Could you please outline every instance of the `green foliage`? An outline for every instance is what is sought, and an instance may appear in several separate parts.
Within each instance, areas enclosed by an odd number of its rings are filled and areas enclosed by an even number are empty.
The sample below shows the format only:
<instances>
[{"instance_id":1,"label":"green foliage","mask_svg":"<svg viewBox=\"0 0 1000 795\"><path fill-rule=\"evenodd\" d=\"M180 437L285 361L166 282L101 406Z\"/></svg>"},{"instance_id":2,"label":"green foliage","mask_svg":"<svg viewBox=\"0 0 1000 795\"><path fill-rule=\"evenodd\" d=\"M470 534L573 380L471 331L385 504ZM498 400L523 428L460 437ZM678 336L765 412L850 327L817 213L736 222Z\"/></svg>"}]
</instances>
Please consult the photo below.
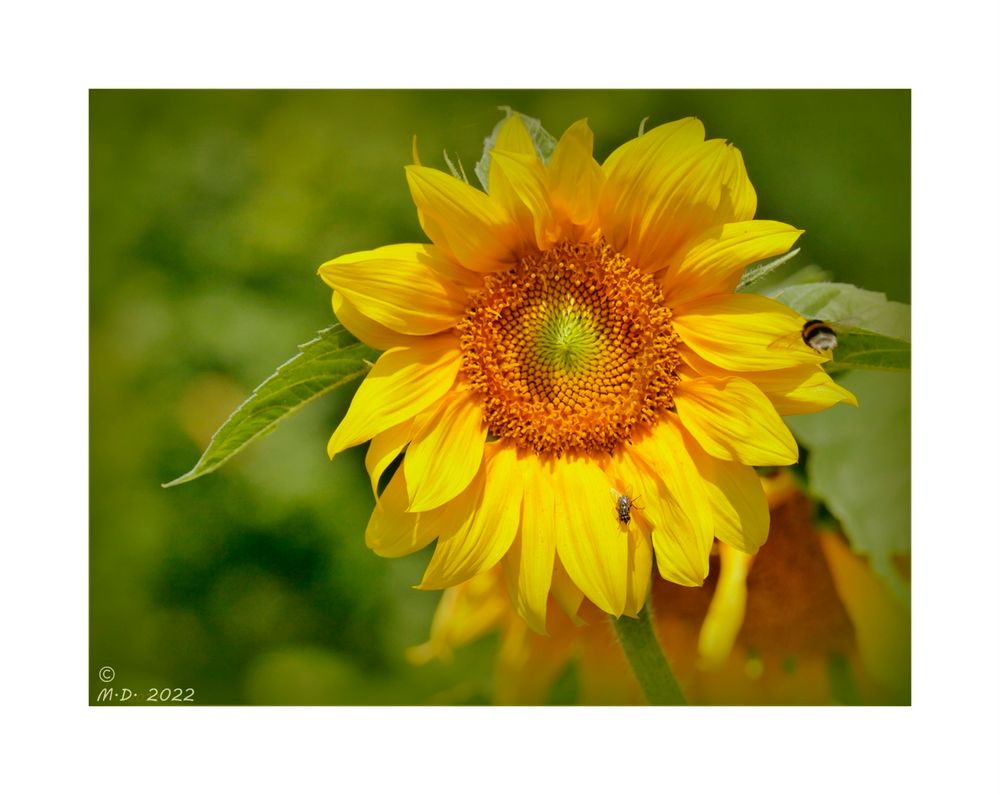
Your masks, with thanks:
<instances>
[{"instance_id":1,"label":"green foliage","mask_svg":"<svg viewBox=\"0 0 1000 795\"><path fill-rule=\"evenodd\" d=\"M824 320L837 330L838 344L833 361L828 367L830 371L852 368L898 371L905 371L910 369L910 306L887 300L884 294L865 290L849 284L824 282L781 287L773 290L770 295L808 318Z\"/></svg>"},{"instance_id":2,"label":"green foliage","mask_svg":"<svg viewBox=\"0 0 1000 795\"><path fill-rule=\"evenodd\" d=\"M910 440L910 377L908 373L870 372L858 371L845 374L839 383L857 396L859 407L839 405L818 414L787 417L786 421L808 452L806 472L810 492L824 502L841 524L855 551L869 556L875 570L889 581L898 593L906 590L893 564L893 556L909 554L911 517Z\"/></svg>"},{"instance_id":3,"label":"green foliage","mask_svg":"<svg viewBox=\"0 0 1000 795\"><path fill-rule=\"evenodd\" d=\"M540 158L547 163L555 148L557 142L554 136L547 132L542 125L540 120L518 113L530 135ZM491 153L500 130L507 118L517 112L506 105L499 108L505 112L504 118L495 125L490 135L484 140L482 156L476 165L474 170L484 190L488 190L488 179L491 157Z\"/></svg>"},{"instance_id":4,"label":"green foliage","mask_svg":"<svg viewBox=\"0 0 1000 795\"><path fill-rule=\"evenodd\" d=\"M256 388L249 398L237 408L214 435L198 462L189 472L164 485L168 487L188 482L215 470L251 442L270 433L278 423L313 400L365 374L369 366L364 361L377 355L372 349L358 342L338 323L319 332L318 338L300 346L300 353L279 367L275 373Z\"/></svg>"}]
</instances>

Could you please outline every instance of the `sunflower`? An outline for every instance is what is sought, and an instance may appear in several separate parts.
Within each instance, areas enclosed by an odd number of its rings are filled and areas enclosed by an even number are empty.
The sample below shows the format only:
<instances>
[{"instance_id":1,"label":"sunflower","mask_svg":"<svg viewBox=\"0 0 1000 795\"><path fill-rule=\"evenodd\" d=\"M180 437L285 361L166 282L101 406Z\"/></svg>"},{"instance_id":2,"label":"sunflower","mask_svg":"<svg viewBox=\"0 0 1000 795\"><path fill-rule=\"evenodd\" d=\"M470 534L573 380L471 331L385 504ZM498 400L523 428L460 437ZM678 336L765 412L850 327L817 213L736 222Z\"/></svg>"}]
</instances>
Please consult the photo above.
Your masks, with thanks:
<instances>
[{"instance_id":1,"label":"sunflower","mask_svg":"<svg viewBox=\"0 0 1000 795\"><path fill-rule=\"evenodd\" d=\"M362 341L382 351L328 443L329 456L370 439L366 462L373 489L401 453L402 461L380 494L366 531L366 544L381 556L402 556L437 542L419 588L452 587L500 564L516 610L535 631L545 633L549 594L572 616L585 597L607 614L636 616L649 594L653 561L662 578L691 587L704 582L714 537L746 553L756 552L769 532L767 503L753 467L795 463L797 445L780 415L816 411L855 398L828 378L821 365L830 357L802 343L776 345L800 332L805 319L772 299L734 292L746 265L787 252L802 231L776 221L753 220L757 200L738 150L722 140L705 140L703 124L691 117L657 127L620 146L600 165L593 159L593 135L584 119L568 128L545 163L520 116L511 113L500 129L490 154L486 192L420 163L406 167L406 176L428 244L398 244L336 258L319 268L340 323Z\"/></svg>"}]
</instances>

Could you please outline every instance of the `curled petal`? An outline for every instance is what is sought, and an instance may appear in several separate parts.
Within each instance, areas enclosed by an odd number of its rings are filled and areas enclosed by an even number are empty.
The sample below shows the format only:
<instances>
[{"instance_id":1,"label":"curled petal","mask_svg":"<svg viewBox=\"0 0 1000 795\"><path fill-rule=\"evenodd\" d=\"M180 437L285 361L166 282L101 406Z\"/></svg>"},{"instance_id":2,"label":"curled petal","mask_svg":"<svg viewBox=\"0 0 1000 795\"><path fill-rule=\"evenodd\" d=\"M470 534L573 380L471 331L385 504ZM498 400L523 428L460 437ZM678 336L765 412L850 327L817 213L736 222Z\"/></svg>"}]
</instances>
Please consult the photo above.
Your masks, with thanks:
<instances>
[{"instance_id":1,"label":"curled petal","mask_svg":"<svg viewBox=\"0 0 1000 795\"><path fill-rule=\"evenodd\" d=\"M443 588L456 585L492 568L508 551L516 535L520 521L522 484L514 446L497 443L489 446L485 465L467 491L472 503L472 511L460 505L457 512L463 520L454 524L447 532L442 532L433 556L422 581L421 588ZM464 495L456 498L455 503L463 501Z\"/></svg>"},{"instance_id":2,"label":"curled petal","mask_svg":"<svg viewBox=\"0 0 1000 795\"><path fill-rule=\"evenodd\" d=\"M409 419L375 435L372 439L365 457L365 464L369 474L373 493L377 496L378 484L384 472L412 439L414 420Z\"/></svg>"},{"instance_id":3,"label":"curled petal","mask_svg":"<svg viewBox=\"0 0 1000 795\"><path fill-rule=\"evenodd\" d=\"M331 437L327 450L330 457L416 415L436 402L450 389L458 373L460 362L460 355L455 337L444 334L425 338L414 338L411 347L391 349L382 354L357 390L345 416Z\"/></svg>"},{"instance_id":4,"label":"curled petal","mask_svg":"<svg viewBox=\"0 0 1000 795\"><path fill-rule=\"evenodd\" d=\"M379 555L392 558L405 556L423 548L437 537L438 530L433 523L421 521L422 515L407 512L407 491L403 469L399 468L378 500L369 521L365 534L366 545Z\"/></svg>"},{"instance_id":5,"label":"curled petal","mask_svg":"<svg viewBox=\"0 0 1000 795\"><path fill-rule=\"evenodd\" d=\"M341 294L360 312L385 327L404 334L419 335L433 334L453 327L463 314L467 305L467 296L462 288L442 276L437 264L440 259L448 267L448 260L431 245L400 244L346 255L330 261L320 267L319 273L325 283Z\"/></svg>"},{"instance_id":6,"label":"curled petal","mask_svg":"<svg viewBox=\"0 0 1000 795\"><path fill-rule=\"evenodd\" d=\"M481 403L468 390L447 395L434 414L430 415L416 431L403 462L406 471L410 500L409 510L417 512L429 510L445 503L463 491L479 470L482 463L487 431L483 421Z\"/></svg>"},{"instance_id":7,"label":"curled petal","mask_svg":"<svg viewBox=\"0 0 1000 795\"><path fill-rule=\"evenodd\" d=\"M341 324L356 338L365 344L378 350L385 351L392 348L409 346L413 341L412 337L389 329L366 316L358 310L338 292L334 291L332 295L332 304L335 315Z\"/></svg>"}]
</instances>

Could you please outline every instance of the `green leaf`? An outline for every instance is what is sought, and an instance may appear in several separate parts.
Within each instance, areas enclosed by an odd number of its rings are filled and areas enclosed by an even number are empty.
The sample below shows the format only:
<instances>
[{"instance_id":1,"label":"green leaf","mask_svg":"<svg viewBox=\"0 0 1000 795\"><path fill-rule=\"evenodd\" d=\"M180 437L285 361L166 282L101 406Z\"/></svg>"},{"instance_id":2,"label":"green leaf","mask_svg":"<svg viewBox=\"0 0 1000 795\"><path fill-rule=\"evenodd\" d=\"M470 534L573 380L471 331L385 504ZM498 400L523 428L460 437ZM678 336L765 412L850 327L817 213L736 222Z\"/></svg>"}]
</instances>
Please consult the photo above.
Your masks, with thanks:
<instances>
[{"instance_id":1,"label":"green leaf","mask_svg":"<svg viewBox=\"0 0 1000 795\"><path fill-rule=\"evenodd\" d=\"M837 332L838 342L833 361L827 368L832 371L850 368L908 371L911 363L911 346L910 341L911 313L908 305L887 300L884 294L865 290L849 284L822 282L824 283L794 285L777 288L768 294L808 318L819 319L829 323Z\"/></svg>"},{"instance_id":2,"label":"green leaf","mask_svg":"<svg viewBox=\"0 0 1000 795\"><path fill-rule=\"evenodd\" d=\"M834 360L825 368L831 372L846 369L866 369L908 371L911 366L911 344L907 341L857 329L838 330L838 345L834 353Z\"/></svg>"},{"instance_id":3,"label":"green leaf","mask_svg":"<svg viewBox=\"0 0 1000 795\"><path fill-rule=\"evenodd\" d=\"M491 153L502 125L512 114L517 113L520 117L530 135L539 156L544 163L548 162L555 148L557 142L555 138L543 128L540 120L519 113L508 106L499 107L505 114L504 118L496 124L490 135L484 140L483 155L475 166L474 171L484 189L488 191L488 179L491 157Z\"/></svg>"},{"instance_id":4,"label":"green leaf","mask_svg":"<svg viewBox=\"0 0 1000 795\"><path fill-rule=\"evenodd\" d=\"M365 374L371 366L364 360L377 358L377 352L357 341L338 323L319 332L319 337L300 346L300 353L281 365L273 375L257 387L247 400L242 403L216 432L196 465L187 473L164 485L170 487L193 480L218 468L247 445L271 432L279 422L315 399Z\"/></svg>"},{"instance_id":5,"label":"green leaf","mask_svg":"<svg viewBox=\"0 0 1000 795\"><path fill-rule=\"evenodd\" d=\"M885 335L906 341L910 341L910 307L905 304L887 301L885 294L862 289L850 284L827 282L780 287L767 294L805 316Z\"/></svg>"},{"instance_id":6,"label":"green leaf","mask_svg":"<svg viewBox=\"0 0 1000 795\"><path fill-rule=\"evenodd\" d=\"M885 578L897 593L905 593L906 587L893 563L894 556L910 553L911 442L910 377L908 373L868 372L846 373L839 382L858 397L859 407L839 405L818 414L785 417L786 421L807 451L806 474L810 491L825 503L840 522L854 551L869 556L874 569Z\"/></svg>"}]
</instances>

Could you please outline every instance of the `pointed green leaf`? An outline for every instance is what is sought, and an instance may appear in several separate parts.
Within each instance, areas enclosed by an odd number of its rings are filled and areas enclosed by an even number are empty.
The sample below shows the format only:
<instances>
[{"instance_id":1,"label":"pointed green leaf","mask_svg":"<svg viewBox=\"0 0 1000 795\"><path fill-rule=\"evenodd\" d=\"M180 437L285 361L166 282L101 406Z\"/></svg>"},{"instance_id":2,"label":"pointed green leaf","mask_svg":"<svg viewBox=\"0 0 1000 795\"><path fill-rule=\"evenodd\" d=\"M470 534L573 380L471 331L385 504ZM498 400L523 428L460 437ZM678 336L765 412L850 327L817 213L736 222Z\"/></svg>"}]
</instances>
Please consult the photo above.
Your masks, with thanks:
<instances>
[{"instance_id":1,"label":"pointed green leaf","mask_svg":"<svg viewBox=\"0 0 1000 795\"><path fill-rule=\"evenodd\" d=\"M540 120L518 113L530 136L537 152L543 163L547 163L556 147L557 142L555 138L543 128ZM483 155L475 166L474 171L484 189L488 191L488 177L491 158L491 153L502 125L511 115L518 112L507 106L501 106L499 109L505 112L504 118L496 124L490 135L484 140Z\"/></svg>"},{"instance_id":2,"label":"pointed green leaf","mask_svg":"<svg viewBox=\"0 0 1000 795\"><path fill-rule=\"evenodd\" d=\"M781 287L768 294L810 319L819 319L829 323L837 332L838 342L833 361L828 367L830 371L852 368L905 371L910 369L911 359L910 328L910 306L887 300L885 294L864 290L849 284L824 282Z\"/></svg>"},{"instance_id":3,"label":"pointed green leaf","mask_svg":"<svg viewBox=\"0 0 1000 795\"><path fill-rule=\"evenodd\" d=\"M378 353L354 339L342 326L336 324L319 332L319 337L300 346L300 353L282 365L245 400L215 433L198 462L189 472L164 485L170 487L193 480L216 469L249 444L271 432L279 422L315 399L365 374L371 366L365 360L374 360Z\"/></svg>"}]
</instances>

